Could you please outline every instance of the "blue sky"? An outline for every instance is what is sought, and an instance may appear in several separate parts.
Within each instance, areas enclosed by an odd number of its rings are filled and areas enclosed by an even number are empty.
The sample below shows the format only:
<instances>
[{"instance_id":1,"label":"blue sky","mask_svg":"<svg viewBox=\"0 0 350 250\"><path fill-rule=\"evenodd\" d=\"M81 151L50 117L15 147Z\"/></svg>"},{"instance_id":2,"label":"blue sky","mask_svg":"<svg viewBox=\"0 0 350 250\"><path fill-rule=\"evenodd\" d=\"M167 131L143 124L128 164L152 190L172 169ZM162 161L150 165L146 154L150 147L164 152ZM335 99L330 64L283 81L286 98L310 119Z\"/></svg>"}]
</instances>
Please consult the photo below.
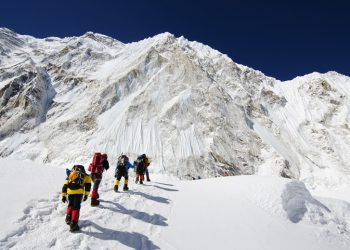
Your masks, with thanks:
<instances>
[{"instance_id":1,"label":"blue sky","mask_svg":"<svg viewBox=\"0 0 350 250\"><path fill-rule=\"evenodd\" d=\"M231 57L235 62L249 66L277 79L286 80L315 71L322 72L334 70L349 76L350 72L350 1L344 0L267 1L247 0L236 1L222 0L211 1L181 0L174 1L162 0L98 0L92 1L64 0L28 1L12 0L1 2L0 27L6 27L12 29L21 34L26 34L38 37L56 36L60 37L81 35L88 31L98 32L112 37L125 43L140 40L167 31L177 36L183 36L190 40L194 40L208 45Z\"/></svg>"}]
</instances>

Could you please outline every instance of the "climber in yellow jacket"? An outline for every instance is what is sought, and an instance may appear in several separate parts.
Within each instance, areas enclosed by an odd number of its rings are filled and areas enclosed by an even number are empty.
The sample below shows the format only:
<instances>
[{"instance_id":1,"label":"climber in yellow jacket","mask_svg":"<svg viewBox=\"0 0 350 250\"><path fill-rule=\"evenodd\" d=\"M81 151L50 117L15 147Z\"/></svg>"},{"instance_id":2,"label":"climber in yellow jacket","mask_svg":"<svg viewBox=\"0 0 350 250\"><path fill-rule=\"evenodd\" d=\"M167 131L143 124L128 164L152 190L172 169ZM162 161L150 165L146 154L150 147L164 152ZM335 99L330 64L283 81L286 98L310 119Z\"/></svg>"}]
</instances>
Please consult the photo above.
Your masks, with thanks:
<instances>
[{"instance_id":1,"label":"climber in yellow jacket","mask_svg":"<svg viewBox=\"0 0 350 250\"><path fill-rule=\"evenodd\" d=\"M86 201L90 193L91 187L91 179L89 175L85 171L84 166L80 165L74 165L72 170L67 169L67 177L62 188L62 202L66 203L68 194L68 205L66 215L66 222L70 227L70 231L76 231L80 229L78 224L81 204L82 201Z\"/></svg>"}]
</instances>

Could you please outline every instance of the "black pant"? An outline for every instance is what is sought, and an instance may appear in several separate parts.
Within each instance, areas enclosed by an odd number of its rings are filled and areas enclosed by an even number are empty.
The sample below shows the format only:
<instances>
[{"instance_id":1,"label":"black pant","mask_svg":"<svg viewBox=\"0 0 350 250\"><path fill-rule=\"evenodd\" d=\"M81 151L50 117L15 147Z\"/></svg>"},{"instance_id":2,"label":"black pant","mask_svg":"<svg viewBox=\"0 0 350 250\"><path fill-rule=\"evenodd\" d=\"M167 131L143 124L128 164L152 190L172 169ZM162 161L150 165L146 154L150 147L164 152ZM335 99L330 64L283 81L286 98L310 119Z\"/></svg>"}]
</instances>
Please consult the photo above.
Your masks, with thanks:
<instances>
[{"instance_id":1,"label":"black pant","mask_svg":"<svg viewBox=\"0 0 350 250\"><path fill-rule=\"evenodd\" d=\"M128 180L128 173L127 172L121 173L123 172L117 172L116 177L116 178L119 182L123 176L125 179L126 180Z\"/></svg>"},{"instance_id":2,"label":"black pant","mask_svg":"<svg viewBox=\"0 0 350 250\"><path fill-rule=\"evenodd\" d=\"M82 194L75 194L71 195L68 195L68 206L70 206L74 209L72 210L80 210L82 200L83 196Z\"/></svg>"},{"instance_id":3,"label":"black pant","mask_svg":"<svg viewBox=\"0 0 350 250\"><path fill-rule=\"evenodd\" d=\"M145 172L147 180L149 181L150 179L149 174L148 167L147 167Z\"/></svg>"},{"instance_id":4,"label":"black pant","mask_svg":"<svg viewBox=\"0 0 350 250\"><path fill-rule=\"evenodd\" d=\"M91 178L94 184L93 185L93 189L98 190L100 184L102 179L102 174L96 173L92 173L91 176Z\"/></svg>"}]
</instances>

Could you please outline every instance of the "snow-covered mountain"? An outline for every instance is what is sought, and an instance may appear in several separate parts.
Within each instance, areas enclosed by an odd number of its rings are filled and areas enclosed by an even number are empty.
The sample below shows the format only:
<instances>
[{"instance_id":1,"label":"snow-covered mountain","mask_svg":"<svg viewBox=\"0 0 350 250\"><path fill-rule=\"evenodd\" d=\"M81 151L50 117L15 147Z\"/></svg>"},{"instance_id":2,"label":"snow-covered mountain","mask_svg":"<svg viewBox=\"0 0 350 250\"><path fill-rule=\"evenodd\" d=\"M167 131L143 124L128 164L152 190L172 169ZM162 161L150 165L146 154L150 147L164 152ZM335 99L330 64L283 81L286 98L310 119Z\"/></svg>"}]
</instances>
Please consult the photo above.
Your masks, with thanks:
<instances>
[{"instance_id":1,"label":"snow-covered mountain","mask_svg":"<svg viewBox=\"0 0 350 250\"><path fill-rule=\"evenodd\" d=\"M285 82L266 76L260 72L234 62L226 56L208 46L166 33L134 43L124 44L110 37L89 32L80 37L36 39L2 28L0 32L0 157L0 198L7 202L0 210L3 223L0 232L0 249L206 249L349 249L350 240L350 162L350 139L349 118L350 78L334 72L324 74L314 73ZM66 176L64 168L76 163L88 164L94 151L106 152L113 166L119 153L128 153L132 159L144 152L153 158L150 168L152 181L140 186L133 183L134 173L130 171L130 192L113 193L114 174L113 167L105 173L100 189L101 203L99 207L90 207L88 201L82 204L80 224L82 230L77 234L70 234L64 221L66 204L60 202L60 188ZM168 174L183 178L247 174L272 176L241 176L191 181L181 181ZM299 180L291 180L274 176L288 177ZM41 163L55 166L49 168Z\"/></svg>"},{"instance_id":2,"label":"snow-covered mountain","mask_svg":"<svg viewBox=\"0 0 350 250\"><path fill-rule=\"evenodd\" d=\"M88 163L94 151L104 151L114 160L122 151L134 157L142 152L151 155L153 172L163 172L183 177L199 176L204 177L238 174L269 174L300 179L310 186L350 184L350 140L349 117L350 78L334 72L324 74L314 73L285 82L266 76L260 72L234 62L230 58L207 46L165 33L135 43L125 44L106 36L89 32L80 37L38 39L1 28L0 33L0 155L65 166L74 163Z\"/></svg>"}]
</instances>

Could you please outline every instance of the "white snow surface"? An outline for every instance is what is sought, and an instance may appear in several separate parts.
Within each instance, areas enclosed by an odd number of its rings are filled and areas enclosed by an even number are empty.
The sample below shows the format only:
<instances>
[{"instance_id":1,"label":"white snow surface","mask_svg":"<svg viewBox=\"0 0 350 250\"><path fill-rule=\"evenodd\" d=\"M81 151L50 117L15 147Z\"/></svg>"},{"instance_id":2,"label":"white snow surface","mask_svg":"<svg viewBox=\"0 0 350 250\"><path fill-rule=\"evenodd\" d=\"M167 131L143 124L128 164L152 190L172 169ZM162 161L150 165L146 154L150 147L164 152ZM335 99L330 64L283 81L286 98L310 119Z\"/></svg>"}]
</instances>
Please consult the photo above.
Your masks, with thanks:
<instances>
[{"instance_id":1,"label":"white snow surface","mask_svg":"<svg viewBox=\"0 0 350 250\"><path fill-rule=\"evenodd\" d=\"M101 203L99 207L91 207L88 201L82 203L80 221L81 231L74 233L70 233L64 221L66 206L60 199L60 190L66 176L64 167L60 168L41 166L28 161L22 162L10 159L0 159L0 197L3 202L0 211L2 222L0 233L0 249L253 249L278 249L333 250L350 249L350 202L325 196L313 196L302 182L284 178L252 175L248 176L225 177L187 181L164 175L151 173L152 180L142 185L133 183L134 173L130 173L130 191L117 193L113 192L114 172L113 168L105 172L100 191Z\"/></svg>"}]
</instances>

